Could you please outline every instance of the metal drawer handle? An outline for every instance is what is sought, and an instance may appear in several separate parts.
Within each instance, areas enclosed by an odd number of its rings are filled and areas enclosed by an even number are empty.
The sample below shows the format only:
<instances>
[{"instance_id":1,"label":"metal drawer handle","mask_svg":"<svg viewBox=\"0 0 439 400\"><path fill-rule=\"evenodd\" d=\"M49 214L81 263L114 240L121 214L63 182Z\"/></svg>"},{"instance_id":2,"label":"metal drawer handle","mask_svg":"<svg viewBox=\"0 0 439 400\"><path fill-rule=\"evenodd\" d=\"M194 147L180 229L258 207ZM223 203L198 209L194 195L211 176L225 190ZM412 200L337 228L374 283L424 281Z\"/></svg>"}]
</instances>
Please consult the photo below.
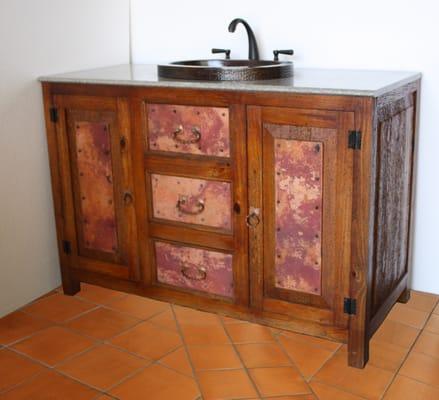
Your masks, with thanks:
<instances>
[{"instance_id":1,"label":"metal drawer handle","mask_svg":"<svg viewBox=\"0 0 439 400\"><path fill-rule=\"evenodd\" d=\"M192 268L187 266L182 266L181 270L181 274L186 278L195 281L201 281L206 279L207 277L207 272L205 268L203 267L196 267ZM190 271L195 269L196 274L192 275L191 276Z\"/></svg>"},{"instance_id":2,"label":"metal drawer handle","mask_svg":"<svg viewBox=\"0 0 439 400\"><path fill-rule=\"evenodd\" d=\"M255 228L260 222L260 209L258 208L250 207L250 211L246 218L246 223L248 227Z\"/></svg>"},{"instance_id":3,"label":"metal drawer handle","mask_svg":"<svg viewBox=\"0 0 439 400\"><path fill-rule=\"evenodd\" d=\"M191 131L193 135L193 137L189 139L184 139L180 136L184 131L183 126L181 125L173 132L172 136L175 141L181 144L191 144L198 143L201 139L201 133L200 128L199 128L195 126L191 128Z\"/></svg>"},{"instance_id":4,"label":"metal drawer handle","mask_svg":"<svg viewBox=\"0 0 439 400\"><path fill-rule=\"evenodd\" d=\"M189 209L185 208L188 202L188 196L181 195L180 194L177 202L176 207L180 212L181 212L185 214L192 215L196 215L200 214L204 211L205 207L204 201L202 199L198 199L197 203L194 209Z\"/></svg>"}]
</instances>

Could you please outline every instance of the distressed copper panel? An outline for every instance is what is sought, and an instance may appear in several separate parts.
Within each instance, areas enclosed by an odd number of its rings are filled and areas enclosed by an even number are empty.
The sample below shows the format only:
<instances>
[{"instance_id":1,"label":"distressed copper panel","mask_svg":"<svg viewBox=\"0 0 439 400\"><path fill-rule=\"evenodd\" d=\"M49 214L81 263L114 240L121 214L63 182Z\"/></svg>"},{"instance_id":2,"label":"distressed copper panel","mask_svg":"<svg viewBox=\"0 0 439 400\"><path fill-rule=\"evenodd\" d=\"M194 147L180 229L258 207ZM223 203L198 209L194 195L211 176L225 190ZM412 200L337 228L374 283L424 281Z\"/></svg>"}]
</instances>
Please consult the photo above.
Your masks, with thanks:
<instances>
[{"instance_id":1,"label":"distressed copper panel","mask_svg":"<svg viewBox=\"0 0 439 400\"><path fill-rule=\"evenodd\" d=\"M117 236L115 216L113 180L109 127L106 123L86 122L75 122L76 152L79 181L80 203L82 219L82 233L85 248L114 253L117 249Z\"/></svg>"},{"instance_id":2,"label":"distressed copper panel","mask_svg":"<svg viewBox=\"0 0 439 400\"><path fill-rule=\"evenodd\" d=\"M168 284L173 286L197 290L227 297L233 297L233 286L232 255L214 251L211 251L161 242L155 242L155 247L157 271L157 278L158 282Z\"/></svg>"},{"instance_id":3,"label":"distressed copper panel","mask_svg":"<svg viewBox=\"0 0 439 400\"><path fill-rule=\"evenodd\" d=\"M231 229L231 192L230 183L226 182L213 181L155 174L151 175L152 190L153 216L158 218L181 222L209 226L229 230ZM177 205L180 199L180 206Z\"/></svg>"},{"instance_id":4,"label":"distressed copper panel","mask_svg":"<svg viewBox=\"0 0 439 400\"><path fill-rule=\"evenodd\" d=\"M276 203L275 220L276 231L275 236L275 287L304 292L319 295L321 291L321 257L322 209L322 192L323 144L319 142L276 138L274 142L275 176L275 199ZM279 136L274 132L277 128L269 129L275 137Z\"/></svg>"},{"instance_id":5,"label":"distressed copper panel","mask_svg":"<svg viewBox=\"0 0 439 400\"><path fill-rule=\"evenodd\" d=\"M147 104L148 139L149 149L152 150L213 156L224 157L230 157L229 120L229 112L227 108L209 107L199 107L158 104ZM193 127L201 132L200 140L195 143L182 143L182 141L187 141L196 140L196 137L192 131ZM176 140L173 134L179 128L183 130L178 135Z\"/></svg>"}]
</instances>

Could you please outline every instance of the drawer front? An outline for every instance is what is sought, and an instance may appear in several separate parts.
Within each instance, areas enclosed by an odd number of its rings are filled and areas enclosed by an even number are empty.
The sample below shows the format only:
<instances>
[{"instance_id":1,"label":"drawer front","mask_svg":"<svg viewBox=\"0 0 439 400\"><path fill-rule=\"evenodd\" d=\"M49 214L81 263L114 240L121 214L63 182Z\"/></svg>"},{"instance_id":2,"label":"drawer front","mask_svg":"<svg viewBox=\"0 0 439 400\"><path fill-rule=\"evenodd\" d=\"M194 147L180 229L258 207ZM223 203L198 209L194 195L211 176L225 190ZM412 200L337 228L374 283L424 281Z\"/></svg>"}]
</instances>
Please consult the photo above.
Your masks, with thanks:
<instances>
[{"instance_id":1,"label":"drawer front","mask_svg":"<svg viewBox=\"0 0 439 400\"><path fill-rule=\"evenodd\" d=\"M159 151L194 154L201 155L223 157L230 157L229 118L229 113L227 108L210 107L199 107L175 105L153 104L147 104L148 141L149 149L153 151Z\"/></svg>"},{"instance_id":2,"label":"drawer front","mask_svg":"<svg viewBox=\"0 0 439 400\"><path fill-rule=\"evenodd\" d=\"M201 291L226 297L233 297L233 282L232 255L224 253L156 241L155 244L155 250L157 274L157 281L161 283L183 288Z\"/></svg>"},{"instance_id":3,"label":"drawer front","mask_svg":"<svg viewBox=\"0 0 439 400\"><path fill-rule=\"evenodd\" d=\"M218 228L226 230L231 230L231 185L227 182L223 182L155 174L151 174L152 197L153 217L168 220L201 225Z\"/></svg>"}]
</instances>

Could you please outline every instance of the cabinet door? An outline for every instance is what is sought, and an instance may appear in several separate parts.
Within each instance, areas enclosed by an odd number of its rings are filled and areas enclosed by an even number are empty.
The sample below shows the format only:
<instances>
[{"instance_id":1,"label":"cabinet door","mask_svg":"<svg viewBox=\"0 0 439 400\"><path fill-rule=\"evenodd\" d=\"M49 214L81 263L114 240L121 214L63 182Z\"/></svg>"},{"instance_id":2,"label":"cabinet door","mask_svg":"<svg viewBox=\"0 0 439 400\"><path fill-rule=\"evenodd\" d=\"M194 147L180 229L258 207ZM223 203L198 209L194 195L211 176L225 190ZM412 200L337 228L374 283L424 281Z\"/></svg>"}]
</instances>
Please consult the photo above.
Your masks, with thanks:
<instances>
[{"instance_id":1,"label":"cabinet door","mask_svg":"<svg viewBox=\"0 0 439 400\"><path fill-rule=\"evenodd\" d=\"M315 110L261 107L249 107L249 213L250 254L252 277L252 306L262 310L286 314L302 319L312 320L324 324L347 327L347 318L343 313L343 298L348 297L349 289L350 249L350 228L352 201L352 150L348 150L348 131L353 128L353 113Z\"/></svg>"},{"instance_id":2,"label":"cabinet door","mask_svg":"<svg viewBox=\"0 0 439 400\"><path fill-rule=\"evenodd\" d=\"M65 251L70 252L70 266L94 271L126 279L137 279L138 273L136 250L136 232L130 151L130 133L128 105L125 99L72 96L55 96L54 102L58 110L57 134L58 138L60 166L63 188L63 207Z\"/></svg>"}]
</instances>

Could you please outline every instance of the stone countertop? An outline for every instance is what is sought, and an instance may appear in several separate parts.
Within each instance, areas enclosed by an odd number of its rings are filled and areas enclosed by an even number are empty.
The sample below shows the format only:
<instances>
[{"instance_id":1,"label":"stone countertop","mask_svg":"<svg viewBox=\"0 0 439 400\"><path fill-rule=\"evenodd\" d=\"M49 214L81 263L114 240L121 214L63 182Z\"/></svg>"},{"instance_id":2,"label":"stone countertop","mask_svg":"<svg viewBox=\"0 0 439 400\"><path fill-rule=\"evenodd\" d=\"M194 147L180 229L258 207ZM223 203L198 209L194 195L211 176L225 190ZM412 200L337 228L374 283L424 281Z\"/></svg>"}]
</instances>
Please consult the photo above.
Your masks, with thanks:
<instances>
[{"instance_id":1,"label":"stone countertop","mask_svg":"<svg viewBox=\"0 0 439 400\"><path fill-rule=\"evenodd\" d=\"M40 77L41 82L117 85L124 85L150 87L209 89L223 90L277 92L290 93L304 93L337 95L368 96L377 97L395 88L419 79L422 74L415 72L359 70L320 69L296 68L292 78L260 81L226 81L220 82L173 80L159 78L157 74L157 66L153 64L143 65L126 64L95 69Z\"/></svg>"}]
</instances>

